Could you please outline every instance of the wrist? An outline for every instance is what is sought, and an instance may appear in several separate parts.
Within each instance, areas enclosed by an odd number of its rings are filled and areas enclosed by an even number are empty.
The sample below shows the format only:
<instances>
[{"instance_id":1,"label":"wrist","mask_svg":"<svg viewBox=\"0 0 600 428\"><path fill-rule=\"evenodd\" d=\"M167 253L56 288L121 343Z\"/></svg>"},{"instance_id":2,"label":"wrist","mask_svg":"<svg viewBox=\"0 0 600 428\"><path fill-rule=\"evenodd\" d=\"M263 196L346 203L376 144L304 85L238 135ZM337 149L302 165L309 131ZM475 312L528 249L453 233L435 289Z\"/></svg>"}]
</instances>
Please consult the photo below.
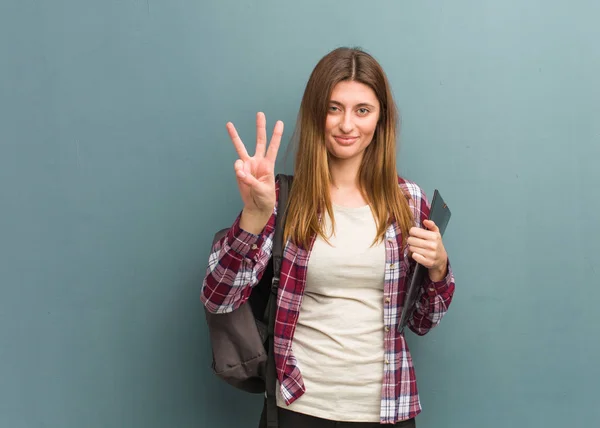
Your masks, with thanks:
<instances>
[{"instance_id":1,"label":"wrist","mask_svg":"<svg viewBox=\"0 0 600 428\"><path fill-rule=\"evenodd\" d=\"M447 262L440 267L433 267L428 270L429 277L431 281L436 282L443 280L446 276L448 272L447 266Z\"/></svg>"},{"instance_id":2,"label":"wrist","mask_svg":"<svg viewBox=\"0 0 600 428\"><path fill-rule=\"evenodd\" d=\"M240 228L248 232L256 235L260 234L266 225L271 215L271 212L255 211L244 208L240 220Z\"/></svg>"}]
</instances>

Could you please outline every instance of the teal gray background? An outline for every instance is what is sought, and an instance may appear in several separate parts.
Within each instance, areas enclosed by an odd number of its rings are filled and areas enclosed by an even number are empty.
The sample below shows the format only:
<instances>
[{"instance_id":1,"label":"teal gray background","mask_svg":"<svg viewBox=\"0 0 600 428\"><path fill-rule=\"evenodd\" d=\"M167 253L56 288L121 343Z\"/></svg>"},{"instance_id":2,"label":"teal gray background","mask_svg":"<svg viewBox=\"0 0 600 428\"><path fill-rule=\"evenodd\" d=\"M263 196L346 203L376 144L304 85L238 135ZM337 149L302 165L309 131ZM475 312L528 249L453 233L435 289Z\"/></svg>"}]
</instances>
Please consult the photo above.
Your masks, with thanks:
<instances>
[{"instance_id":1,"label":"teal gray background","mask_svg":"<svg viewBox=\"0 0 600 428\"><path fill-rule=\"evenodd\" d=\"M417 419L419 427L599 427L598 382L600 378L599 266L600 102L600 4L596 1L347 1L57 0L2 0L0 8L0 428L127 427L255 427L261 398L238 393L220 382L209 372L210 353L199 293L213 231L230 224L241 207L232 170L236 157L224 126L231 119L249 146L254 146L254 113L265 111L270 128L278 118L286 123L286 143L291 135L304 85L317 60L337 45L361 46L378 58L388 73L402 116L400 172L419 183L430 196L438 187L454 213L445 240L457 278L456 298L443 324L424 338L410 337L425 412ZM279 171L285 170L282 148Z\"/></svg>"}]
</instances>

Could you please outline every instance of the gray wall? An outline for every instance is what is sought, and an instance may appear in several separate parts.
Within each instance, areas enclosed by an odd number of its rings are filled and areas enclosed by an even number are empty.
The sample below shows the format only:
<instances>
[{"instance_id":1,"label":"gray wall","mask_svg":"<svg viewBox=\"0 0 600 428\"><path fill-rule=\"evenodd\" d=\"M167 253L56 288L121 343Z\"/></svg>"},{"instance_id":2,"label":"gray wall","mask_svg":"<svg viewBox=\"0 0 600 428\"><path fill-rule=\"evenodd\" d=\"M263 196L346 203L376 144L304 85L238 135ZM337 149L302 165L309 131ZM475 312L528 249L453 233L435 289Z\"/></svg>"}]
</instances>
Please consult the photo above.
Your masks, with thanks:
<instances>
[{"instance_id":1,"label":"gray wall","mask_svg":"<svg viewBox=\"0 0 600 428\"><path fill-rule=\"evenodd\" d=\"M599 146L600 5L595 1L391 1L387 2L118 0L3 0L0 4L0 427L254 427L261 398L238 393L217 381L209 371L210 353L199 293L213 231L229 225L241 207L232 170L235 154L223 125L232 119L252 147L255 111L265 110L270 128L278 118L286 122L286 137L291 135L302 92L310 71L322 55L340 45L359 45L376 56L387 71L402 114L401 173L420 183L430 195L437 186L454 212L445 240L457 278L455 301L441 326L423 339L410 336L424 407L420 427L589 427L600 425L597 386L600 373L599 280Z\"/></svg>"}]
</instances>

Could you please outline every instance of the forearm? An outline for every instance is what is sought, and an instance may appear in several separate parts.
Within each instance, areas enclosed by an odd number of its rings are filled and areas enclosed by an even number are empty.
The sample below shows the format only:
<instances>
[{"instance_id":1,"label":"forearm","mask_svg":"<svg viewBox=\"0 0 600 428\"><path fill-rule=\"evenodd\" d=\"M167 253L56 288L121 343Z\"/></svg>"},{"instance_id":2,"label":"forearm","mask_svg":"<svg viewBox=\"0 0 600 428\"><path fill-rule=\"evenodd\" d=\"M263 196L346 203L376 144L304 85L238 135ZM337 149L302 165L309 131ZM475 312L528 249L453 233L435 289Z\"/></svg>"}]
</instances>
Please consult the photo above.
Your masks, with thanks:
<instances>
[{"instance_id":1,"label":"forearm","mask_svg":"<svg viewBox=\"0 0 600 428\"><path fill-rule=\"evenodd\" d=\"M409 328L419 335L423 335L439 324L441 320L446 313L453 297L455 286L453 272L448 264L446 274L440 281L432 281L431 278L426 277L423 287L423 291L419 299L416 303L415 309L409 323Z\"/></svg>"},{"instance_id":2,"label":"forearm","mask_svg":"<svg viewBox=\"0 0 600 428\"><path fill-rule=\"evenodd\" d=\"M255 212L245 209L241 213L239 224L240 228L247 232L255 235L259 235L263 231L269 220L273 212L262 213L264 212Z\"/></svg>"},{"instance_id":3,"label":"forearm","mask_svg":"<svg viewBox=\"0 0 600 428\"><path fill-rule=\"evenodd\" d=\"M259 281L266 266L271 256L271 252L275 220L273 216L262 229L263 233L257 235L241 229L241 215L236 221L225 236L214 245L209 258L209 262L201 291L201 301L210 312L223 313L229 312L235 309L245 302L250 293L250 289Z\"/></svg>"}]
</instances>

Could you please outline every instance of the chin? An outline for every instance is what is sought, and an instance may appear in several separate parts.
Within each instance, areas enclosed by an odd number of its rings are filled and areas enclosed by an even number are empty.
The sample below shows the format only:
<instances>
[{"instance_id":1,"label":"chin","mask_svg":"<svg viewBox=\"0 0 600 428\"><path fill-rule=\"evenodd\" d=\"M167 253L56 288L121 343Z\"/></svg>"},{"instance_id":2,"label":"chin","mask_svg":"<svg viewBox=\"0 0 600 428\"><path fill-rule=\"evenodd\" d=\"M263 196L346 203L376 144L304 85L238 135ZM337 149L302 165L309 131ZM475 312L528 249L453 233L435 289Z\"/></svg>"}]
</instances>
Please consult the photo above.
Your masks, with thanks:
<instances>
[{"instance_id":1,"label":"chin","mask_svg":"<svg viewBox=\"0 0 600 428\"><path fill-rule=\"evenodd\" d=\"M330 156L338 160L348 160L358 158L356 157L361 157L363 153L363 151L350 150L345 150L335 149L333 150L329 150L329 152Z\"/></svg>"}]
</instances>

